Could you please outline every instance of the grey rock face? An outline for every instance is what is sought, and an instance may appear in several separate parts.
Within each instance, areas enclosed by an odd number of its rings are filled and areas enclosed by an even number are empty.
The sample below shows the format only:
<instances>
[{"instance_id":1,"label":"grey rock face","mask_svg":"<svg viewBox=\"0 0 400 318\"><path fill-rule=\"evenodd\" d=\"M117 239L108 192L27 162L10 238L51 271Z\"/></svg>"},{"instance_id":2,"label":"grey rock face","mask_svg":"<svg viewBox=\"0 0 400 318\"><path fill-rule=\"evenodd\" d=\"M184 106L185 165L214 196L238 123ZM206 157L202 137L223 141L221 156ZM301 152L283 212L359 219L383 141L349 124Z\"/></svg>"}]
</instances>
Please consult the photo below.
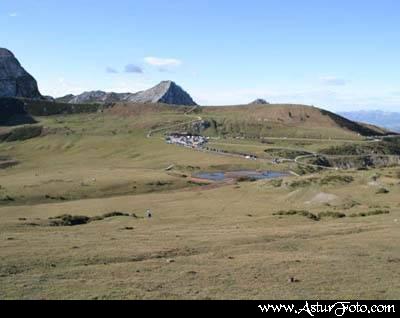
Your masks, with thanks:
<instances>
[{"instance_id":1,"label":"grey rock face","mask_svg":"<svg viewBox=\"0 0 400 318\"><path fill-rule=\"evenodd\" d=\"M64 103L68 103L76 96L72 94L69 94L64 96L56 98L55 99L56 102Z\"/></svg>"},{"instance_id":2,"label":"grey rock face","mask_svg":"<svg viewBox=\"0 0 400 318\"><path fill-rule=\"evenodd\" d=\"M55 102L55 99L51 96L43 96L43 99L47 101L54 102Z\"/></svg>"},{"instance_id":3,"label":"grey rock face","mask_svg":"<svg viewBox=\"0 0 400 318\"><path fill-rule=\"evenodd\" d=\"M13 98L0 98L0 124L9 126L35 123L35 121L26 111L24 102L19 99Z\"/></svg>"},{"instance_id":4,"label":"grey rock face","mask_svg":"<svg viewBox=\"0 0 400 318\"><path fill-rule=\"evenodd\" d=\"M191 125L191 132L193 133L200 134L202 133L211 126L211 122L207 120L200 120L202 121L193 122Z\"/></svg>"},{"instance_id":5,"label":"grey rock face","mask_svg":"<svg viewBox=\"0 0 400 318\"><path fill-rule=\"evenodd\" d=\"M38 99L42 97L38 89L37 83L35 79L28 73L24 69L19 62L15 57L12 52L4 48L0 48L0 97L20 97Z\"/></svg>"},{"instance_id":6,"label":"grey rock face","mask_svg":"<svg viewBox=\"0 0 400 318\"><path fill-rule=\"evenodd\" d=\"M172 81L165 81L150 89L136 93L118 93L98 91L85 92L77 96L69 95L56 99L59 101L67 102L72 104L95 103L110 103L124 101L136 103L161 103L178 105L193 106L197 105L190 96L190 95Z\"/></svg>"},{"instance_id":7,"label":"grey rock face","mask_svg":"<svg viewBox=\"0 0 400 318\"><path fill-rule=\"evenodd\" d=\"M125 93L112 93L114 92L109 93L101 91L93 91L89 92L85 92L77 96L73 96L73 97L69 99L68 103L74 104L93 103L110 103L114 102L123 101L135 94Z\"/></svg>"},{"instance_id":8,"label":"grey rock face","mask_svg":"<svg viewBox=\"0 0 400 318\"><path fill-rule=\"evenodd\" d=\"M190 95L186 92L178 85L171 81L164 81L156 86L146 91L140 92L135 95L128 98L128 101L139 103L160 103L180 105L191 106L195 106L197 105L193 100Z\"/></svg>"},{"instance_id":9,"label":"grey rock face","mask_svg":"<svg viewBox=\"0 0 400 318\"><path fill-rule=\"evenodd\" d=\"M21 101L16 99L8 98L0 98L0 123L6 122L8 119L15 115L21 115L26 113L24 107L24 103Z\"/></svg>"},{"instance_id":10,"label":"grey rock face","mask_svg":"<svg viewBox=\"0 0 400 318\"><path fill-rule=\"evenodd\" d=\"M255 100L248 105L265 105L269 104L266 100L262 99L257 99Z\"/></svg>"}]
</instances>

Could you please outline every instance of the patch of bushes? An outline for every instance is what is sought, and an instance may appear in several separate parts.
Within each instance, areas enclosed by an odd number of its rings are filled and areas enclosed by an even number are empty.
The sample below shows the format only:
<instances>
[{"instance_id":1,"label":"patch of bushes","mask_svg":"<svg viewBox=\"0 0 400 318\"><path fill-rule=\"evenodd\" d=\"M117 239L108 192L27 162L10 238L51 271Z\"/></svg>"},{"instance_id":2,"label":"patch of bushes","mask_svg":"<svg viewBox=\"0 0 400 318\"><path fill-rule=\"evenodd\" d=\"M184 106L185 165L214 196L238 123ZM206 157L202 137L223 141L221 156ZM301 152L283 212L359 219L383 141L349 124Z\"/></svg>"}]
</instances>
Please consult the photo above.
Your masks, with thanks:
<instances>
[{"instance_id":1,"label":"patch of bushes","mask_svg":"<svg viewBox=\"0 0 400 318\"><path fill-rule=\"evenodd\" d=\"M315 221L319 221L324 218L336 218L336 219L348 217L343 213L330 211L322 212L315 214L305 210L289 210L287 211L281 211L274 213L273 214L273 215L282 216L292 216L296 215L303 216ZM350 215L349 216L353 218L356 217L364 217L380 215L384 214L388 214L391 212L388 210L377 209L371 211L358 213L354 213Z\"/></svg>"},{"instance_id":2,"label":"patch of bushes","mask_svg":"<svg viewBox=\"0 0 400 318\"><path fill-rule=\"evenodd\" d=\"M50 226L74 226L79 225L86 224L90 222L90 218L86 216L74 216L66 214L67 215L62 215L55 218L51 218Z\"/></svg>"},{"instance_id":3,"label":"patch of bushes","mask_svg":"<svg viewBox=\"0 0 400 318\"><path fill-rule=\"evenodd\" d=\"M388 189L384 188L381 188L377 190L376 194L388 194L390 191Z\"/></svg>"},{"instance_id":4,"label":"patch of bushes","mask_svg":"<svg viewBox=\"0 0 400 318\"><path fill-rule=\"evenodd\" d=\"M131 215L129 213L119 212L111 212L103 214L104 219L105 218L116 217L126 216L126 217Z\"/></svg>"},{"instance_id":5,"label":"patch of bushes","mask_svg":"<svg viewBox=\"0 0 400 318\"><path fill-rule=\"evenodd\" d=\"M45 199L54 200L59 200L63 201L67 200L66 198L62 196L56 197L49 195L45 195Z\"/></svg>"},{"instance_id":6,"label":"patch of bushes","mask_svg":"<svg viewBox=\"0 0 400 318\"><path fill-rule=\"evenodd\" d=\"M159 186L157 187L170 185L173 183L171 182L158 181L156 182L151 182L146 185L153 186Z\"/></svg>"},{"instance_id":7,"label":"patch of bushes","mask_svg":"<svg viewBox=\"0 0 400 318\"><path fill-rule=\"evenodd\" d=\"M322 212L318 214L318 217L321 218L327 217L334 218L345 218L346 216L346 214L338 212L326 211L328 212Z\"/></svg>"},{"instance_id":8,"label":"patch of bushes","mask_svg":"<svg viewBox=\"0 0 400 318\"><path fill-rule=\"evenodd\" d=\"M296 180L289 184L289 187L293 188L306 187L316 182L317 182L318 179L316 178L310 178L306 179Z\"/></svg>"},{"instance_id":9,"label":"patch of bushes","mask_svg":"<svg viewBox=\"0 0 400 318\"><path fill-rule=\"evenodd\" d=\"M100 216L91 217L85 216L80 216L78 215L74 216L69 214L66 214L51 218L49 218L50 222L50 226L73 226L87 224L91 222L105 220L103 219L114 217L128 217L133 216L131 217L137 218L136 214L133 213L132 215L128 213L120 212L110 212L104 214Z\"/></svg>"},{"instance_id":10,"label":"patch of bushes","mask_svg":"<svg viewBox=\"0 0 400 318\"><path fill-rule=\"evenodd\" d=\"M308 161L308 163L315 165L326 167L331 167L332 165L330 161L325 157L319 155L319 156L311 158Z\"/></svg>"},{"instance_id":11,"label":"patch of bushes","mask_svg":"<svg viewBox=\"0 0 400 318\"><path fill-rule=\"evenodd\" d=\"M315 214L305 210L290 210L286 211L280 211L273 214L274 215L285 216L289 216L298 215L303 216L315 221L319 221L323 218L333 218L337 219L346 217L346 214L343 213L330 211L322 212Z\"/></svg>"},{"instance_id":12,"label":"patch of bushes","mask_svg":"<svg viewBox=\"0 0 400 318\"><path fill-rule=\"evenodd\" d=\"M339 183L340 184L346 184L350 183L354 181L354 179L352 176L346 175L343 176L339 175L330 175L321 179L320 182L321 185L335 184Z\"/></svg>"},{"instance_id":13,"label":"patch of bushes","mask_svg":"<svg viewBox=\"0 0 400 318\"><path fill-rule=\"evenodd\" d=\"M377 210L370 211L368 212L354 213L349 216L352 217L363 217L379 215L385 214L389 214L391 212L388 210L381 210L379 209Z\"/></svg>"},{"instance_id":14,"label":"patch of bushes","mask_svg":"<svg viewBox=\"0 0 400 318\"><path fill-rule=\"evenodd\" d=\"M237 178L236 181L239 182L253 182L257 181L257 178L249 176L241 176Z\"/></svg>"},{"instance_id":15,"label":"patch of bushes","mask_svg":"<svg viewBox=\"0 0 400 318\"><path fill-rule=\"evenodd\" d=\"M340 175L329 175L319 179L314 177L312 178L296 180L290 183L289 186L292 188L306 187L311 185L312 184L326 185L335 184L346 184L350 183L354 181L354 177L347 175L342 176Z\"/></svg>"},{"instance_id":16,"label":"patch of bushes","mask_svg":"<svg viewBox=\"0 0 400 318\"><path fill-rule=\"evenodd\" d=\"M293 169L293 171L299 175L304 175L314 173L322 170L323 169L319 167L315 167L307 165L303 165L297 164L296 168Z\"/></svg>"},{"instance_id":17,"label":"patch of bushes","mask_svg":"<svg viewBox=\"0 0 400 318\"><path fill-rule=\"evenodd\" d=\"M283 182L283 180L281 179L274 179L270 181L270 184L274 187L278 188L282 186Z\"/></svg>"},{"instance_id":18,"label":"patch of bushes","mask_svg":"<svg viewBox=\"0 0 400 318\"><path fill-rule=\"evenodd\" d=\"M273 215L284 216L289 216L298 215L303 216L315 221L319 221L320 220L319 216L312 213L308 211L304 210L290 210L288 211L280 211L273 214Z\"/></svg>"},{"instance_id":19,"label":"patch of bushes","mask_svg":"<svg viewBox=\"0 0 400 318\"><path fill-rule=\"evenodd\" d=\"M16 200L8 195L6 195L6 196L0 199L0 201L7 202L12 202Z\"/></svg>"},{"instance_id":20,"label":"patch of bushes","mask_svg":"<svg viewBox=\"0 0 400 318\"><path fill-rule=\"evenodd\" d=\"M201 168L197 166L193 166L189 165L185 166L180 165L176 165L175 167L177 170L184 171L191 171L191 172L200 170Z\"/></svg>"},{"instance_id":21,"label":"patch of bushes","mask_svg":"<svg viewBox=\"0 0 400 318\"><path fill-rule=\"evenodd\" d=\"M104 108L105 106L98 104L73 104L54 102L45 101L39 100L24 100L25 104L26 111L34 116L48 116L62 114L69 114L90 113L94 113Z\"/></svg>"},{"instance_id":22,"label":"patch of bushes","mask_svg":"<svg viewBox=\"0 0 400 318\"><path fill-rule=\"evenodd\" d=\"M37 137L41 135L43 127L39 126L29 126L31 125L27 126L18 127L0 136L0 141L9 142L17 141L21 141Z\"/></svg>"},{"instance_id":23,"label":"patch of bushes","mask_svg":"<svg viewBox=\"0 0 400 318\"><path fill-rule=\"evenodd\" d=\"M187 184L195 186L205 186L210 184L211 183L202 182L198 182L190 180L186 182L188 183Z\"/></svg>"},{"instance_id":24,"label":"patch of bushes","mask_svg":"<svg viewBox=\"0 0 400 318\"><path fill-rule=\"evenodd\" d=\"M311 155L311 153L305 151L297 150L292 150L280 148L271 148L273 149L268 149L264 150L264 152L272 156L288 159L294 159L297 157L307 155Z\"/></svg>"},{"instance_id":25,"label":"patch of bushes","mask_svg":"<svg viewBox=\"0 0 400 318\"><path fill-rule=\"evenodd\" d=\"M2 162L0 159L0 169L6 169L14 166L19 164L19 162L15 160L13 160Z\"/></svg>"},{"instance_id":26,"label":"patch of bushes","mask_svg":"<svg viewBox=\"0 0 400 318\"><path fill-rule=\"evenodd\" d=\"M341 208L345 210L349 210L357 206L359 206L362 204L354 200L351 200L342 204Z\"/></svg>"},{"instance_id":27,"label":"patch of bushes","mask_svg":"<svg viewBox=\"0 0 400 318\"><path fill-rule=\"evenodd\" d=\"M379 155L400 155L400 144L394 140L388 139L384 139L386 140L378 142L363 144L349 144L337 146L332 147L327 149L321 150L321 153L327 155L349 155L354 156L374 154Z\"/></svg>"}]
</instances>

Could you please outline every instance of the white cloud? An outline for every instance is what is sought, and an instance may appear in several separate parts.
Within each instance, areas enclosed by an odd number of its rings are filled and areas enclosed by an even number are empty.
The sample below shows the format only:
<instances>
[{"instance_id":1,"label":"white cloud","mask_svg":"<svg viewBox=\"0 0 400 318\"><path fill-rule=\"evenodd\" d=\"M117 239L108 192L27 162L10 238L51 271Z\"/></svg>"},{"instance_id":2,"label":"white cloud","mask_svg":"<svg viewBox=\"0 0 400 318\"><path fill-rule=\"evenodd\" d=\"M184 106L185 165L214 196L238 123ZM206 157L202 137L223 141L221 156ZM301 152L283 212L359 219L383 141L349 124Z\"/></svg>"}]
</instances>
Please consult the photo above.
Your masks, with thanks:
<instances>
[{"instance_id":1,"label":"white cloud","mask_svg":"<svg viewBox=\"0 0 400 318\"><path fill-rule=\"evenodd\" d=\"M139 66L133 64L129 64L125 66L125 72L128 73L143 73L143 69Z\"/></svg>"},{"instance_id":2,"label":"white cloud","mask_svg":"<svg viewBox=\"0 0 400 318\"><path fill-rule=\"evenodd\" d=\"M345 79L333 76L326 76L320 78L320 82L325 85L332 86L343 86L347 84L347 82Z\"/></svg>"},{"instance_id":3,"label":"white cloud","mask_svg":"<svg viewBox=\"0 0 400 318\"><path fill-rule=\"evenodd\" d=\"M10 18L11 17L17 17L18 15L18 13L16 12L12 12L8 14Z\"/></svg>"},{"instance_id":4,"label":"white cloud","mask_svg":"<svg viewBox=\"0 0 400 318\"><path fill-rule=\"evenodd\" d=\"M180 66L182 63L182 61L177 59L171 58L165 58L149 57L145 57L144 59L146 63L153 66L162 67L167 67Z\"/></svg>"},{"instance_id":5,"label":"white cloud","mask_svg":"<svg viewBox=\"0 0 400 318\"><path fill-rule=\"evenodd\" d=\"M107 73L114 74L118 73L118 72L115 68L111 67L107 67L106 70Z\"/></svg>"}]
</instances>

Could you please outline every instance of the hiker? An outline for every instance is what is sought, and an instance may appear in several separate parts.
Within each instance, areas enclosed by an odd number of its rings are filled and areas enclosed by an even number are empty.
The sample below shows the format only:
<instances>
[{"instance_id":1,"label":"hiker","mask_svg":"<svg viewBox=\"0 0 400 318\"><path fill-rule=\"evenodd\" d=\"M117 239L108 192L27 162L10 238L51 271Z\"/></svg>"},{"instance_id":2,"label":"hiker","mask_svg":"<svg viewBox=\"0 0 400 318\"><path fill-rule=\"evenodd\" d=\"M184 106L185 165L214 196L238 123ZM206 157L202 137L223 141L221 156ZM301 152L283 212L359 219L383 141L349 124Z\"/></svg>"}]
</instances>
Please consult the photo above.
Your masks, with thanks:
<instances>
[{"instance_id":1,"label":"hiker","mask_svg":"<svg viewBox=\"0 0 400 318\"><path fill-rule=\"evenodd\" d=\"M152 218L152 214L150 210L151 209L147 209L146 213L146 217L148 218Z\"/></svg>"}]
</instances>

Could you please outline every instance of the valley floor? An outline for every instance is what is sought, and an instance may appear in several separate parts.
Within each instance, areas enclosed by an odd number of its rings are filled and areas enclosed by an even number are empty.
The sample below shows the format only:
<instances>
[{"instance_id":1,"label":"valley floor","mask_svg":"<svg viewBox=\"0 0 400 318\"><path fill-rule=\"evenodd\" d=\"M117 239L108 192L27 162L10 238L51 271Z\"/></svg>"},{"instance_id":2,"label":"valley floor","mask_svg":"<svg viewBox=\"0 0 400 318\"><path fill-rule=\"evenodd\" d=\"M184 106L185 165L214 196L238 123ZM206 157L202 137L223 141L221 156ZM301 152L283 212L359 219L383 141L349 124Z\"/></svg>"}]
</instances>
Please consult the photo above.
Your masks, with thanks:
<instances>
[{"instance_id":1,"label":"valley floor","mask_svg":"<svg viewBox=\"0 0 400 318\"><path fill-rule=\"evenodd\" d=\"M194 172L242 169L278 170L287 171L295 168L295 163L277 165L196 151L166 144L161 138L146 138L148 126L137 128L147 120L119 119L118 124L99 115L88 115L89 119L83 116L59 117L41 119L43 124L55 128L68 127L73 133L67 135L58 133L21 142L0 143L0 155L20 161L17 165L0 170L0 299L310 299L400 299L400 179L399 168L318 172L298 177L290 176L279 179L253 182L234 182L217 186L207 186L199 180L189 178ZM130 214L94 219L90 223L73 226L50 226L54 217L67 214L75 216L97 217L115 211ZM308 150L318 150L319 144L315 142L309 145L303 144ZM248 148L271 147L251 141ZM151 210L152 218L145 217L147 208ZM290 141L279 141L291 148ZM231 142L224 147L236 147Z\"/></svg>"},{"instance_id":2,"label":"valley floor","mask_svg":"<svg viewBox=\"0 0 400 318\"><path fill-rule=\"evenodd\" d=\"M272 212L292 207L320 211L320 202L304 203L316 196L313 191L292 192L272 189L262 181L255 183L225 187L208 191L198 190L85 200L58 204L46 204L1 208L1 237L0 298L51 299L55 298L142 299L206 299L236 299L305 298L309 299L348 298L397 299L400 295L400 264L399 233L400 208L397 202L399 188L384 201L391 209L390 214L314 221L301 216L275 216ZM139 218L117 217L74 227L56 227L34 226L50 216L65 214L94 216L113 210L135 212ZM349 199L346 189L330 189L330 193L338 198ZM373 200L366 203L361 192L352 198L367 204L374 204ZM153 218L144 218L146 208L152 208ZM287 282L293 276L298 282ZM367 206L357 210L370 210Z\"/></svg>"}]
</instances>

